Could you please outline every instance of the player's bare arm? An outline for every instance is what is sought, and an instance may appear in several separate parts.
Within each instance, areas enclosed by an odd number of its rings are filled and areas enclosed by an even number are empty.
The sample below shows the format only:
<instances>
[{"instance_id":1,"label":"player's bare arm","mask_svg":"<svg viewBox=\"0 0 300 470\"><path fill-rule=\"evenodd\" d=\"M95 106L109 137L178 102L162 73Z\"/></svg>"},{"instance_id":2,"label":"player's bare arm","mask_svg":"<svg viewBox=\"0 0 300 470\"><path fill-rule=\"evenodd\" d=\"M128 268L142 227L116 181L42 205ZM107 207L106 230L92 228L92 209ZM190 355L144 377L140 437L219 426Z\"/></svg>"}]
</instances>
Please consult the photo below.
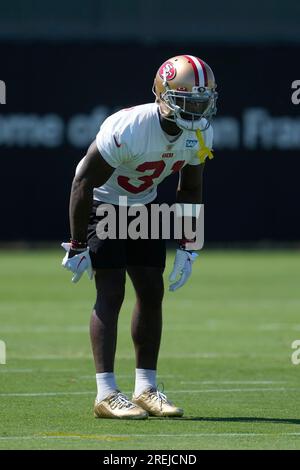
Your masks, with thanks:
<instances>
[{"instance_id":1,"label":"player's bare arm","mask_svg":"<svg viewBox=\"0 0 300 470\"><path fill-rule=\"evenodd\" d=\"M200 165L186 165L182 170L180 175L179 184L177 190L177 196L176 198L177 202L184 203L201 204L203 195L203 175L205 163Z\"/></svg>"},{"instance_id":2,"label":"player's bare arm","mask_svg":"<svg viewBox=\"0 0 300 470\"><path fill-rule=\"evenodd\" d=\"M204 163L199 165L186 165L182 170L180 175L176 198L177 202L181 203L194 205L202 203ZM173 269L169 277L170 282L174 283L170 285L169 290L174 291L176 290L184 284L190 276L192 271L191 267L193 262L197 256L197 254L189 251L188 243L195 241L193 240L188 240L183 231L183 238L179 242L179 250L177 248ZM196 228L196 219L194 216L192 222L194 232ZM182 220L183 224L182 227L185 227L184 218Z\"/></svg>"},{"instance_id":3,"label":"player's bare arm","mask_svg":"<svg viewBox=\"0 0 300 470\"><path fill-rule=\"evenodd\" d=\"M93 277L93 272L92 265L87 244L87 231L88 223L93 201L93 189L98 186L104 184L112 174L114 170L103 158L97 148L95 140L89 148L86 154L78 168L71 189L69 214L71 234L71 243L62 243L62 246L67 252L61 264L73 273L72 282L78 282L85 270L91 280Z\"/></svg>"},{"instance_id":4,"label":"player's bare arm","mask_svg":"<svg viewBox=\"0 0 300 470\"><path fill-rule=\"evenodd\" d=\"M69 211L71 235L72 240L75 240L84 243L86 242L88 222L93 200L93 188L101 186L110 178L114 170L104 159L100 154L95 141L90 146L84 159L73 181L71 190Z\"/></svg>"},{"instance_id":5,"label":"player's bare arm","mask_svg":"<svg viewBox=\"0 0 300 470\"><path fill-rule=\"evenodd\" d=\"M176 199L178 203L193 204L202 204L203 200L203 175L205 163L198 165L186 165L181 172L178 186ZM194 232L196 229L196 219L197 218L193 217L192 224ZM182 240L182 246L184 243Z\"/></svg>"}]
</instances>

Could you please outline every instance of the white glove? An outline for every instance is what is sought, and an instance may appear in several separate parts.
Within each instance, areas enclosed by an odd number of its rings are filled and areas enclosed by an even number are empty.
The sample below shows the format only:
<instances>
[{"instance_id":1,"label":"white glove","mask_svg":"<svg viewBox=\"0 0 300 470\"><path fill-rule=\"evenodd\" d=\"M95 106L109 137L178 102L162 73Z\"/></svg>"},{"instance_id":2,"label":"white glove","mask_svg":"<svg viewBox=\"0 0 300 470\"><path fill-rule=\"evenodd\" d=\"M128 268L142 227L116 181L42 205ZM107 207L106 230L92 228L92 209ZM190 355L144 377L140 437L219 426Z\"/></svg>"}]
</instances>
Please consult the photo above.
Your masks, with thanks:
<instances>
[{"instance_id":1,"label":"white glove","mask_svg":"<svg viewBox=\"0 0 300 470\"><path fill-rule=\"evenodd\" d=\"M190 276L192 271L192 264L198 255L198 254L194 252L184 251L186 250L177 249L174 263L173 270L169 277L169 281L174 283L169 286L169 291L174 291L184 285ZM178 280L176 282L177 276L180 276Z\"/></svg>"},{"instance_id":2,"label":"white glove","mask_svg":"<svg viewBox=\"0 0 300 470\"><path fill-rule=\"evenodd\" d=\"M68 255L70 250L71 244L69 243L62 243L61 245L67 252L62 262L62 266L73 273L72 282L76 283L79 281L85 271L86 271L90 280L92 280L93 276L93 271L90 257L89 252L89 247L87 250L80 252L69 259Z\"/></svg>"}]
</instances>

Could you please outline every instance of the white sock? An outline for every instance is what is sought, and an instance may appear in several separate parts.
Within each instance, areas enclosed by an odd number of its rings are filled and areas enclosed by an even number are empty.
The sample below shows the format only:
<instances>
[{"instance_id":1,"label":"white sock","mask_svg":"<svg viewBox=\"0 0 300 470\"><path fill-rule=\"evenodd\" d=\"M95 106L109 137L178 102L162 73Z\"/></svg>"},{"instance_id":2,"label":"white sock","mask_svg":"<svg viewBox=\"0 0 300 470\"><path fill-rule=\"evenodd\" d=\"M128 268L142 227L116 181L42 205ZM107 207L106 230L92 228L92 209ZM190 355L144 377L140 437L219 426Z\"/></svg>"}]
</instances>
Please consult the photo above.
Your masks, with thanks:
<instances>
[{"instance_id":1,"label":"white sock","mask_svg":"<svg viewBox=\"0 0 300 470\"><path fill-rule=\"evenodd\" d=\"M115 376L113 372L105 372L103 373L97 373L96 375L97 389L97 402L101 401L104 399L113 392L117 390L117 384L116 386Z\"/></svg>"},{"instance_id":2,"label":"white sock","mask_svg":"<svg viewBox=\"0 0 300 470\"><path fill-rule=\"evenodd\" d=\"M156 376L157 372L156 370L144 369L136 369L135 387L134 396L138 396L146 390L150 388L156 388Z\"/></svg>"}]
</instances>

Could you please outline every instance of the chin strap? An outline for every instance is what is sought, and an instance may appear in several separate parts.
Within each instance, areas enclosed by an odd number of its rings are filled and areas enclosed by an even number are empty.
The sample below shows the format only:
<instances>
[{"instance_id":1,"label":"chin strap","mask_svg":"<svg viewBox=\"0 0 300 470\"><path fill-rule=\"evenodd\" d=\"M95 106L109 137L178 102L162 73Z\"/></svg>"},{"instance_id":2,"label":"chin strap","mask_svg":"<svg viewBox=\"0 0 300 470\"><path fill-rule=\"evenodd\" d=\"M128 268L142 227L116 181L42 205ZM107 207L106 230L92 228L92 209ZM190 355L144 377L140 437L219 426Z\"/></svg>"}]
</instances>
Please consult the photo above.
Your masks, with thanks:
<instances>
[{"instance_id":1,"label":"chin strap","mask_svg":"<svg viewBox=\"0 0 300 470\"><path fill-rule=\"evenodd\" d=\"M196 134L199 144L199 150L197 151L197 155L199 158L201 163L204 163L207 156L211 159L215 157L214 156L211 150L205 144L204 139L202 133L200 129L198 129L196 130Z\"/></svg>"}]
</instances>

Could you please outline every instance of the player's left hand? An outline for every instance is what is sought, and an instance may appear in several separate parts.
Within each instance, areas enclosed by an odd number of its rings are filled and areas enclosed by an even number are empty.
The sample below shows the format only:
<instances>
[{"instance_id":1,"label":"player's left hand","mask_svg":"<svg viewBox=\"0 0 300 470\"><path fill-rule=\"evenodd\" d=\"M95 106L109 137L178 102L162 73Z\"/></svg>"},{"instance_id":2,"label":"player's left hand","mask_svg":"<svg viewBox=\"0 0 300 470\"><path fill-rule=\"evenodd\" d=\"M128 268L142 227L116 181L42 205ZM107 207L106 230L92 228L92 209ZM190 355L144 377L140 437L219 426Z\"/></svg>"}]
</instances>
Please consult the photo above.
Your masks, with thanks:
<instances>
[{"instance_id":1,"label":"player's left hand","mask_svg":"<svg viewBox=\"0 0 300 470\"><path fill-rule=\"evenodd\" d=\"M174 263L173 270L169 277L169 281L173 283L169 287L169 291L174 291L183 286L186 282L190 276L192 272L192 264L198 255L197 253L183 250L181 249L177 249ZM179 278L176 282L176 280L179 276Z\"/></svg>"},{"instance_id":2,"label":"player's left hand","mask_svg":"<svg viewBox=\"0 0 300 470\"><path fill-rule=\"evenodd\" d=\"M70 243L62 243L61 245L67 252L62 262L62 266L73 273L72 282L77 283L80 279L85 271L86 271L90 280L92 280L93 276L93 270L89 253L89 248L70 257L69 256L70 249L71 245Z\"/></svg>"}]
</instances>

